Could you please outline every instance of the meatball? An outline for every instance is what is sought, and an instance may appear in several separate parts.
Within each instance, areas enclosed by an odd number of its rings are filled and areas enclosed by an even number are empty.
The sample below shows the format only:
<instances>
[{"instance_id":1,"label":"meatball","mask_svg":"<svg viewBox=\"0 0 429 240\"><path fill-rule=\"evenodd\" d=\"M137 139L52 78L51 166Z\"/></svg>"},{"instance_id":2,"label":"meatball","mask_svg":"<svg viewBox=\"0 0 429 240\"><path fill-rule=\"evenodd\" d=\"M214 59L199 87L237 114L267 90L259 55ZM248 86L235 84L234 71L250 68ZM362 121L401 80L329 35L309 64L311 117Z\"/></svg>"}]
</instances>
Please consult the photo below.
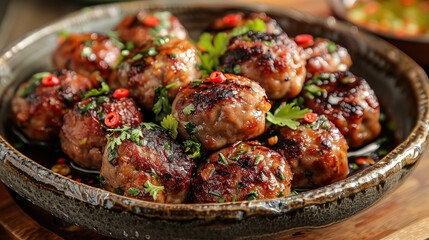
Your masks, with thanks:
<instances>
[{"instance_id":1,"label":"meatball","mask_svg":"<svg viewBox=\"0 0 429 240\"><path fill-rule=\"evenodd\" d=\"M340 132L325 116L320 115L315 123L309 124L300 119L301 125L295 130L288 127L274 127L271 134L278 137L278 142L271 148L278 152L287 160L291 167L293 174L292 186L298 188L319 187L327 185L346 178L348 173L348 165L347 152L348 146L343 136Z\"/></svg>"},{"instance_id":2,"label":"meatball","mask_svg":"<svg viewBox=\"0 0 429 240\"><path fill-rule=\"evenodd\" d=\"M142 115L135 103L131 98L121 98L117 99L110 96L100 96L90 98L77 103L73 109L67 110L64 116L64 124L61 129L60 136L62 141L61 146L64 153L65 153L79 165L85 168L99 170L101 166L103 150L107 142L106 135L111 132L105 130L106 126L105 119L108 114L114 112L118 113L119 118L117 124L108 128L119 128L136 126L142 122Z\"/></svg>"},{"instance_id":3,"label":"meatball","mask_svg":"<svg viewBox=\"0 0 429 240\"><path fill-rule=\"evenodd\" d=\"M221 66L226 72L239 74L247 77L259 83L265 89L267 96L271 99L291 98L297 96L301 90L305 79L306 73L305 65L306 61L303 49L298 47L294 41L288 38L286 34L278 34L257 32L251 31L244 35L232 38L226 52L221 59Z\"/></svg>"},{"instance_id":4,"label":"meatball","mask_svg":"<svg viewBox=\"0 0 429 240\"><path fill-rule=\"evenodd\" d=\"M265 22L265 32L271 32L269 33L279 34L283 32L283 31L276 21L264 13L260 12L260 13L256 12L245 14L241 12L236 13L227 15L221 18L216 19L212 24L208 30L208 31L213 32L223 32L230 33L233 28L243 26L251 20L259 19Z\"/></svg>"},{"instance_id":5,"label":"meatball","mask_svg":"<svg viewBox=\"0 0 429 240\"><path fill-rule=\"evenodd\" d=\"M347 71L351 65L352 61L347 49L327 39L318 38L307 42L301 42L297 41L298 46L304 47L305 54L307 59L307 77L315 76L321 73L333 72L340 71Z\"/></svg>"},{"instance_id":6,"label":"meatball","mask_svg":"<svg viewBox=\"0 0 429 240\"><path fill-rule=\"evenodd\" d=\"M345 137L349 146L356 148L372 140L380 133L381 127L379 121L379 104L375 94L367 82L363 79L356 76L349 72L337 72L335 73L324 73L314 77L306 83L303 92L303 96L305 100L305 106L311 109L318 114L324 114L329 120L333 122L340 131Z\"/></svg>"},{"instance_id":7,"label":"meatball","mask_svg":"<svg viewBox=\"0 0 429 240\"><path fill-rule=\"evenodd\" d=\"M266 147L260 145L259 142L254 141L252 142L239 142L230 147L225 148L214 153L208 157L207 162L202 163L198 168L196 176L193 181L192 185L193 189L192 197L194 202L199 203L251 200L260 199L270 199L290 195L290 190L292 178L292 173L286 160L278 153Z\"/></svg>"},{"instance_id":8,"label":"meatball","mask_svg":"<svg viewBox=\"0 0 429 240\"><path fill-rule=\"evenodd\" d=\"M202 75L195 65L199 62L196 47L189 41L176 38L167 38L165 43L161 45L151 40L140 48L134 50L131 55L122 62L109 79L109 86L116 88L128 88L132 97L146 110L152 110L155 96L155 88L160 85L166 86L173 83L178 83L168 89L168 98L172 101L178 92L180 87L186 85L193 80L198 78Z\"/></svg>"},{"instance_id":9,"label":"meatball","mask_svg":"<svg viewBox=\"0 0 429 240\"><path fill-rule=\"evenodd\" d=\"M79 101L84 92L97 86L98 82L94 79L90 79L76 73L77 72L66 70L56 70L51 73L45 72L35 74L30 80L25 83L21 84L12 101L12 115L17 124L28 138L40 140L51 140L57 138L63 122L63 116L68 106L72 107L74 102Z\"/></svg>"},{"instance_id":10,"label":"meatball","mask_svg":"<svg viewBox=\"0 0 429 240\"><path fill-rule=\"evenodd\" d=\"M188 38L188 34L186 30L183 26L178 19L169 12L165 11L161 12L146 12L145 10L141 10L137 15L133 16L128 16L123 19L115 28L119 35L119 39L123 41L129 41L134 42L138 47L146 41L150 40L154 37L159 36L173 36L176 38L184 40Z\"/></svg>"},{"instance_id":11,"label":"meatball","mask_svg":"<svg viewBox=\"0 0 429 240\"><path fill-rule=\"evenodd\" d=\"M140 126L121 132L117 132L110 137L110 141L104 152L102 166L100 174L105 178L103 185L107 190L122 193L126 196L133 197L149 201L154 201L164 203L183 203L187 197L191 183L191 174L196 165L184 152L181 146L174 139L170 138L167 132L156 125L144 123ZM124 140L119 144L113 144L115 139L119 138L124 135Z\"/></svg>"},{"instance_id":12,"label":"meatball","mask_svg":"<svg viewBox=\"0 0 429 240\"><path fill-rule=\"evenodd\" d=\"M178 122L178 130L181 135L188 139L192 133L199 140L206 149L211 150L215 150L240 140L244 140L256 137L262 134L265 129L265 113L269 110L271 106L268 102L264 90L256 83L245 77L229 74L225 74L226 80L222 82L212 82L209 77L204 79L198 84L191 84L181 90L174 101L172 108L172 113Z\"/></svg>"},{"instance_id":13,"label":"meatball","mask_svg":"<svg viewBox=\"0 0 429 240\"><path fill-rule=\"evenodd\" d=\"M115 67L121 54L121 49L115 45L114 41L105 35L94 33L74 33L67 37L57 48L54 52L52 58L54 66L58 68L64 68L74 70L80 74L88 76L95 71L99 71L101 75L105 80L111 72L111 68Z\"/></svg>"}]
</instances>

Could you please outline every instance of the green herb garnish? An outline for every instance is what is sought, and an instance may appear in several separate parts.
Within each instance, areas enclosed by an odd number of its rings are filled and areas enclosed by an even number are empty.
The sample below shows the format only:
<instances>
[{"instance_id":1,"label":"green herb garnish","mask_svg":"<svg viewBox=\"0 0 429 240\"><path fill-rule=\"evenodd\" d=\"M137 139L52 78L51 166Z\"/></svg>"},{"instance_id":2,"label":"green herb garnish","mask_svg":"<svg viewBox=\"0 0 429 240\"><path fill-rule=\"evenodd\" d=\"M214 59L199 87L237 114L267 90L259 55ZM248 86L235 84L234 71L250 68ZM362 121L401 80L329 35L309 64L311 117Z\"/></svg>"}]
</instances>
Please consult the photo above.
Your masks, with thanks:
<instances>
[{"instance_id":1,"label":"green herb garnish","mask_svg":"<svg viewBox=\"0 0 429 240\"><path fill-rule=\"evenodd\" d=\"M235 202L236 200L236 194L233 194L232 197L232 202Z\"/></svg>"},{"instance_id":2,"label":"green herb garnish","mask_svg":"<svg viewBox=\"0 0 429 240\"><path fill-rule=\"evenodd\" d=\"M256 191L254 190L250 191L246 196L246 199L249 200L254 200L258 199L258 195Z\"/></svg>"},{"instance_id":3,"label":"green herb garnish","mask_svg":"<svg viewBox=\"0 0 429 240\"><path fill-rule=\"evenodd\" d=\"M207 192L210 194L221 198L223 196L221 194L215 191L211 191L211 190Z\"/></svg>"},{"instance_id":4,"label":"green herb garnish","mask_svg":"<svg viewBox=\"0 0 429 240\"><path fill-rule=\"evenodd\" d=\"M93 89L86 93L82 99L83 100L85 100L91 97L100 95L109 91L110 91L110 86L109 88L108 84L103 81L101 81L101 88L97 89Z\"/></svg>"},{"instance_id":5,"label":"green herb garnish","mask_svg":"<svg viewBox=\"0 0 429 240\"><path fill-rule=\"evenodd\" d=\"M191 135L197 132L198 130L196 125L191 121L190 121L184 126L186 127L184 127L188 134Z\"/></svg>"},{"instance_id":6,"label":"green herb garnish","mask_svg":"<svg viewBox=\"0 0 429 240\"><path fill-rule=\"evenodd\" d=\"M164 190L164 187L162 186L158 186L154 185L148 180L147 180L144 185L145 190L145 194L148 193L152 196L155 201L157 199L157 195L159 191Z\"/></svg>"},{"instance_id":7,"label":"green herb garnish","mask_svg":"<svg viewBox=\"0 0 429 240\"><path fill-rule=\"evenodd\" d=\"M34 74L31 81L23 90L20 96L21 97L25 98L26 97L41 83L42 79L51 75L53 75L49 72L40 72L35 74Z\"/></svg>"},{"instance_id":8,"label":"green herb garnish","mask_svg":"<svg viewBox=\"0 0 429 240\"><path fill-rule=\"evenodd\" d=\"M310 99L313 99L315 95L316 96L321 96L323 92L324 94L326 91L326 89L321 88L313 84L309 84L309 85L304 86L303 90L305 91L304 96Z\"/></svg>"},{"instance_id":9,"label":"green herb garnish","mask_svg":"<svg viewBox=\"0 0 429 240\"><path fill-rule=\"evenodd\" d=\"M254 165L258 165L260 162L260 161L264 160L264 156L262 155L258 155L255 160L254 163Z\"/></svg>"},{"instance_id":10,"label":"green herb garnish","mask_svg":"<svg viewBox=\"0 0 429 240\"><path fill-rule=\"evenodd\" d=\"M327 48L330 53L332 53L336 51L336 44L334 42L330 41L327 43Z\"/></svg>"},{"instance_id":11,"label":"green herb garnish","mask_svg":"<svg viewBox=\"0 0 429 240\"><path fill-rule=\"evenodd\" d=\"M186 107L183 109L183 113L186 115L190 115L194 110L195 112L195 107L192 103L190 104Z\"/></svg>"},{"instance_id":12,"label":"green herb garnish","mask_svg":"<svg viewBox=\"0 0 429 240\"><path fill-rule=\"evenodd\" d=\"M132 187L128 189L127 192L128 193L133 196L135 196L139 195L141 191L139 189Z\"/></svg>"},{"instance_id":13,"label":"green herb garnish","mask_svg":"<svg viewBox=\"0 0 429 240\"><path fill-rule=\"evenodd\" d=\"M217 154L219 155L219 159L220 163L224 165L228 165L228 162L224 155L221 153Z\"/></svg>"},{"instance_id":14,"label":"green herb garnish","mask_svg":"<svg viewBox=\"0 0 429 240\"><path fill-rule=\"evenodd\" d=\"M178 84L178 82L174 82L174 83L168 85L164 87L163 85L159 85L155 90L155 103L152 109L155 114L155 121L158 122L162 121L167 115L171 113L172 108L170 103L168 99L168 88L172 87Z\"/></svg>"},{"instance_id":15,"label":"green herb garnish","mask_svg":"<svg viewBox=\"0 0 429 240\"><path fill-rule=\"evenodd\" d=\"M184 150L185 148L185 153L189 153L188 156L188 157L192 159L199 158L201 155L201 143L192 139L191 140L187 140L183 142Z\"/></svg>"},{"instance_id":16,"label":"green herb garnish","mask_svg":"<svg viewBox=\"0 0 429 240\"><path fill-rule=\"evenodd\" d=\"M175 139L177 138L178 132L177 130L178 126L178 121L170 114L169 114L160 122L162 123L160 123L163 128L167 130L172 134L172 138Z\"/></svg>"},{"instance_id":17,"label":"green herb garnish","mask_svg":"<svg viewBox=\"0 0 429 240\"><path fill-rule=\"evenodd\" d=\"M293 120L294 119L299 119L303 118L304 114L312 112L310 109L303 109L301 110L298 106L294 106L294 104L293 103L289 103L284 106L280 106L273 114L271 112L267 112L267 120L272 123L276 125L283 126L287 126L292 129L295 130L301 124L297 121Z\"/></svg>"}]
</instances>

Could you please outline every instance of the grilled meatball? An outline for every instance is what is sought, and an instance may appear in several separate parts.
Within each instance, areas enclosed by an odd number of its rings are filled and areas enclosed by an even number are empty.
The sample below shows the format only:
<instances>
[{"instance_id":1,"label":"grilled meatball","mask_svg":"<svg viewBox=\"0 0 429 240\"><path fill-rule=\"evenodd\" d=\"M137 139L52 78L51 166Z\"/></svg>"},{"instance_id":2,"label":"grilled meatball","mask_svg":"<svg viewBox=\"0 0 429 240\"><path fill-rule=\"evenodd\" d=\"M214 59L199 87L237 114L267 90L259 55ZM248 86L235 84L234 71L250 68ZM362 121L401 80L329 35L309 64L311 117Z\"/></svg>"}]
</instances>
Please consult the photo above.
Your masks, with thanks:
<instances>
[{"instance_id":1,"label":"grilled meatball","mask_svg":"<svg viewBox=\"0 0 429 240\"><path fill-rule=\"evenodd\" d=\"M301 125L295 130L288 127L275 127L272 134L274 136L278 136L278 142L272 148L281 154L287 160L291 167L293 174L292 186L300 188L315 187L319 187L327 185L346 178L348 173L348 167L347 152L348 146L343 136L337 128L323 115L318 117L317 121L311 124L307 123L300 119Z\"/></svg>"},{"instance_id":2,"label":"grilled meatball","mask_svg":"<svg viewBox=\"0 0 429 240\"><path fill-rule=\"evenodd\" d=\"M178 19L169 12L165 11L161 12L146 12L145 10L141 10L137 15L133 16L128 16L123 19L116 27L116 31L118 31L119 39L123 41L129 41L134 42L138 47L146 41L151 39L157 36L166 36L170 35L180 39L184 40L188 38L188 34L186 30L183 26Z\"/></svg>"},{"instance_id":3,"label":"grilled meatball","mask_svg":"<svg viewBox=\"0 0 429 240\"><path fill-rule=\"evenodd\" d=\"M173 100L181 86L187 85L191 81L200 77L200 73L195 64L200 60L197 56L197 51L193 44L187 40L183 40L175 38L169 38L167 42L159 46L155 42L151 41L139 48L134 50L124 62L119 65L112 76L109 81L110 86L116 88L128 88L132 97L142 106L147 110L152 110L155 94L155 88L160 85L166 86L173 83L179 83L168 89L168 99Z\"/></svg>"},{"instance_id":4,"label":"grilled meatball","mask_svg":"<svg viewBox=\"0 0 429 240\"><path fill-rule=\"evenodd\" d=\"M106 131L105 119L108 114L116 111L119 115L119 120L117 124L108 128L122 128L126 126L130 127L138 125L142 122L142 115L135 103L131 98L123 98L117 99L110 96L101 96L99 97L92 97L77 103L73 109L68 110L64 116L64 124L61 129L60 136L62 140L61 146L64 153L65 153L78 164L83 167L89 169L94 169L99 170L101 166L103 150L107 142L106 135L111 132Z\"/></svg>"},{"instance_id":5,"label":"grilled meatball","mask_svg":"<svg viewBox=\"0 0 429 240\"><path fill-rule=\"evenodd\" d=\"M240 12L227 15L221 18L216 19L212 24L208 30L208 31L213 32L223 32L230 33L233 28L243 26L251 20L259 19L265 22L265 32L271 32L269 33L279 34L283 32L283 31L276 21L264 13L259 13L255 12L247 14Z\"/></svg>"},{"instance_id":6,"label":"grilled meatball","mask_svg":"<svg viewBox=\"0 0 429 240\"><path fill-rule=\"evenodd\" d=\"M209 156L206 162L202 163L198 168L197 173L192 185L193 189L192 197L194 202L199 203L251 200L258 199L270 199L290 195L290 191L292 175L289 165L285 159L278 153L265 147L260 145L259 142L254 141L252 142L239 142L230 147L225 148Z\"/></svg>"},{"instance_id":7,"label":"grilled meatball","mask_svg":"<svg viewBox=\"0 0 429 240\"><path fill-rule=\"evenodd\" d=\"M58 137L63 121L63 116L68 106L73 106L73 102L79 101L84 92L97 86L98 82L94 79L90 79L76 73L77 72L66 70L58 70L51 73L43 73L35 74L28 82L21 84L12 101L12 114L18 126L20 127L27 137L39 140L50 140ZM59 80L58 84L48 85L42 83L42 79L45 78L53 81Z\"/></svg>"},{"instance_id":8,"label":"grilled meatball","mask_svg":"<svg viewBox=\"0 0 429 240\"><path fill-rule=\"evenodd\" d=\"M333 72L340 71L347 71L351 65L352 61L347 49L327 39L318 38L313 41L313 40L303 43L297 42L298 46L304 47L305 54L307 59L307 77L315 76L321 73Z\"/></svg>"},{"instance_id":9,"label":"grilled meatball","mask_svg":"<svg viewBox=\"0 0 429 240\"><path fill-rule=\"evenodd\" d=\"M88 76L95 71L99 71L101 75L104 79L108 78L112 67L115 67L121 54L121 49L115 45L114 41L105 35L94 33L74 33L67 37L58 47L54 52L52 58L54 66L58 68L64 68L74 70L83 75Z\"/></svg>"},{"instance_id":10,"label":"grilled meatball","mask_svg":"<svg viewBox=\"0 0 429 240\"><path fill-rule=\"evenodd\" d=\"M100 174L104 177L105 181L103 185L107 190L119 192L124 192L125 196L133 197L149 201L154 201L164 203L183 203L186 199L191 183L191 174L193 169L196 165L184 152L182 148L174 139L170 138L167 132L159 127L149 124L143 125L123 132L116 133L110 137L111 141L116 138L124 134L126 136L120 145L109 143L104 151L102 168Z\"/></svg>"},{"instance_id":11,"label":"grilled meatball","mask_svg":"<svg viewBox=\"0 0 429 240\"><path fill-rule=\"evenodd\" d=\"M225 74L226 80L220 83L211 82L209 77L204 79L197 86L189 85L181 90L174 101L172 113L179 123L178 129L180 134L186 138L190 137L186 129L196 136L196 137L207 150L216 150L224 146L240 140L244 140L259 136L263 133L265 126L265 113L269 110L271 106L267 101L265 91L256 83L245 77L229 74ZM194 131L190 130L192 126L196 126Z\"/></svg>"},{"instance_id":12,"label":"grilled meatball","mask_svg":"<svg viewBox=\"0 0 429 240\"><path fill-rule=\"evenodd\" d=\"M329 120L333 122L340 131L345 137L350 147L358 147L374 139L380 133L381 127L379 121L379 104L376 96L371 88L365 80L356 76L349 72L337 72L335 73L326 73L314 77L306 83L307 87L304 87L303 94L305 101L305 106L317 113L326 115Z\"/></svg>"},{"instance_id":13,"label":"grilled meatball","mask_svg":"<svg viewBox=\"0 0 429 240\"><path fill-rule=\"evenodd\" d=\"M269 99L280 99L285 97L290 98L297 96L301 90L305 79L306 73L305 65L306 63L305 56L302 49L298 47L294 41L288 38L286 34L279 34L255 32L251 31L244 35L232 38L226 52L221 60L221 66L226 72L239 74L247 77L259 83L265 90Z\"/></svg>"}]
</instances>

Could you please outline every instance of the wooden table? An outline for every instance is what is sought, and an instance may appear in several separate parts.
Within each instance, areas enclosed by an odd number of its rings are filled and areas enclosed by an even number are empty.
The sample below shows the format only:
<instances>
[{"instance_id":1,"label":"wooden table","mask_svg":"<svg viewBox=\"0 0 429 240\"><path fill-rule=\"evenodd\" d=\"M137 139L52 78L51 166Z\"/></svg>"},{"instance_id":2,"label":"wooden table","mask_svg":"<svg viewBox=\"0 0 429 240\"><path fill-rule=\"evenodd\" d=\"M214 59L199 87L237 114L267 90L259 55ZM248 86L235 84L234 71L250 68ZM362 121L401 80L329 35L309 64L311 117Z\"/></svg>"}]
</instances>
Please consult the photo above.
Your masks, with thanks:
<instances>
[{"instance_id":1,"label":"wooden table","mask_svg":"<svg viewBox=\"0 0 429 240\"><path fill-rule=\"evenodd\" d=\"M421 160L416 170L399 189L370 208L342 222L323 228L308 230L302 230L292 236L284 236L284 238L303 239L427 239L429 235L429 199L429 151L426 151ZM63 226L61 231L51 232L52 224L59 219L45 215L35 217L38 221L29 216L11 197L4 186L0 183L0 239L84 239L108 239L99 235L70 226ZM15 0L9 2L5 19L0 26L0 49L25 33L64 15L64 14L83 7L84 5L73 2L49 0L40 0L36 1L26 0ZM250 0L254 2L261 2L273 4L282 7L292 7L304 11L326 16L330 14L329 6L326 1L314 0ZM41 226L38 222L42 222L46 227ZM59 3L63 7L58 7Z\"/></svg>"}]
</instances>

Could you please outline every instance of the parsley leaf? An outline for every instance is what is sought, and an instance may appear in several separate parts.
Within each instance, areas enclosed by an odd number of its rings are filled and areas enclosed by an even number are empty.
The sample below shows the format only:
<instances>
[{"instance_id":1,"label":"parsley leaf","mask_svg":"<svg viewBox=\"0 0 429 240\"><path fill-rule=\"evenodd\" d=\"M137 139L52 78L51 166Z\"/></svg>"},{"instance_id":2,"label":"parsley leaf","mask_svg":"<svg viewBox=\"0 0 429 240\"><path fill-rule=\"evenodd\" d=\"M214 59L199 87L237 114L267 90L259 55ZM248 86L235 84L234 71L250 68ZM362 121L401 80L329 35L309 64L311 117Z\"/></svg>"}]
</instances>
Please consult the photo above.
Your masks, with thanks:
<instances>
[{"instance_id":1,"label":"parsley leaf","mask_svg":"<svg viewBox=\"0 0 429 240\"><path fill-rule=\"evenodd\" d=\"M109 91L110 91L110 86L109 88L108 84L103 81L101 81L101 88L97 89L93 89L86 93L82 99L83 100L85 100L91 97L100 95Z\"/></svg>"},{"instance_id":2,"label":"parsley leaf","mask_svg":"<svg viewBox=\"0 0 429 240\"><path fill-rule=\"evenodd\" d=\"M183 113L186 115L190 115L194 110L195 112L195 107L192 103L190 104L186 107L183 109Z\"/></svg>"},{"instance_id":3,"label":"parsley leaf","mask_svg":"<svg viewBox=\"0 0 429 240\"><path fill-rule=\"evenodd\" d=\"M292 129L294 130L299 126L299 122L292 119L296 119L303 118L304 114L312 112L310 109L303 109L301 110L298 106L294 106L294 103L289 103L284 106L280 106L273 114L271 112L267 112L267 120L272 123L276 125L283 126L287 126Z\"/></svg>"},{"instance_id":4,"label":"parsley leaf","mask_svg":"<svg viewBox=\"0 0 429 240\"><path fill-rule=\"evenodd\" d=\"M200 143L195 139L196 140L192 139L191 140L187 140L183 142L185 153L188 153L188 157L192 159L198 158L201 157L201 143Z\"/></svg>"},{"instance_id":5,"label":"parsley leaf","mask_svg":"<svg viewBox=\"0 0 429 240\"><path fill-rule=\"evenodd\" d=\"M334 42L330 41L327 43L327 50L331 53L335 52L336 50L336 44Z\"/></svg>"},{"instance_id":6,"label":"parsley leaf","mask_svg":"<svg viewBox=\"0 0 429 240\"><path fill-rule=\"evenodd\" d=\"M33 75L32 78L31 82L24 88L20 96L21 97L25 98L26 97L41 83L42 79L51 75L51 73L49 72L41 72Z\"/></svg>"},{"instance_id":7,"label":"parsley leaf","mask_svg":"<svg viewBox=\"0 0 429 240\"><path fill-rule=\"evenodd\" d=\"M128 193L133 196L136 196L140 194L140 190L136 188L132 187L128 189L127 192Z\"/></svg>"},{"instance_id":8,"label":"parsley leaf","mask_svg":"<svg viewBox=\"0 0 429 240\"><path fill-rule=\"evenodd\" d=\"M148 180L147 180L144 185L144 189L145 194L148 193L152 196L155 201L157 199L157 195L159 191L164 190L164 187L162 186L158 186L154 185Z\"/></svg>"},{"instance_id":9,"label":"parsley leaf","mask_svg":"<svg viewBox=\"0 0 429 240\"><path fill-rule=\"evenodd\" d=\"M161 126L165 129L171 132L173 139L176 139L178 134L177 127L178 129L178 121L170 114L169 113L161 122Z\"/></svg>"},{"instance_id":10,"label":"parsley leaf","mask_svg":"<svg viewBox=\"0 0 429 240\"><path fill-rule=\"evenodd\" d=\"M198 130L196 125L191 121L190 121L184 126L186 127L184 127L188 134L191 135L197 132Z\"/></svg>"},{"instance_id":11,"label":"parsley leaf","mask_svg":"<svg viewBox=\"0 0 429 240\"><path fill-rule=\"evenodd\" d=\"M155 97L154 101L155 103L152 109L155 115L155 121L158 122L162 121L167 115L171 113L172 108L168 98L168 88L169 88L178 84L178 82L175 82L164 87L163 85L159 85L155 90Z\"/></svg>"},{"instance_id":12,"label":"parsley leaf","mask_svg":"<svg viewBox=\"0 0 429 240\"><path fill-rule=\"evenodd\" d=\"M256 191L254 190L250 191L246 196L246 199L249 200L254 200L258 199L258 195Z\"/></svg>"},{"instance_id":13,"label":"parsley leaf","mask_svg":"<svg viewBox=\"0 0 429 240\"><path fill-rule=\"evenodd\" d=\"M244 25L239 27L235 27L230 34L231 37L242 35L250 31L256 31L261 32L265 31L266 27L266 25L264 21L260 19L256 18L258 19L250 20Z\"/></svg>"},{"instance_id":14,"label":"parsley leaf","mask_svg":"<svg viewBox=\"0 0 429 240\"><path fill-rule=\"evenodd\" d=\"M324 94L326 91L326 89L321 88L313 84L309 84L309 85L304 86L303 90L305 91L304 96L310 99L313 99L315 95L316 96L321 96L323 92Z\"/></svg>"},{"instance_id":15,"label":"parsley leaf","mask_svg":"<svg viewBox=\"0 0 429 240\"><path fill-rule=\"evenodd\" d=\"M199 65L199 69L203 71L204 76L208 76L208 74L217 69L219 65L219 59L226 51L228 43L228 36L225 32L220 32L213 38L212 34L208 33L203 33L200 38L197 44L204 49L208 53L203 53L199 50L198 54L201 60L201 65Z\"/></svg>"},{"instance_id":16,"label":"parsley leaf","mask_svg":"<svg viewBox=\"0 0 429 240\"><path fill-rule=\"evenodd\" d=\"M159 127L157 124L149 122L142 122L140 125L144 127L149 130L153 129L155 127Z\"/></svg>"}]
</instances>

